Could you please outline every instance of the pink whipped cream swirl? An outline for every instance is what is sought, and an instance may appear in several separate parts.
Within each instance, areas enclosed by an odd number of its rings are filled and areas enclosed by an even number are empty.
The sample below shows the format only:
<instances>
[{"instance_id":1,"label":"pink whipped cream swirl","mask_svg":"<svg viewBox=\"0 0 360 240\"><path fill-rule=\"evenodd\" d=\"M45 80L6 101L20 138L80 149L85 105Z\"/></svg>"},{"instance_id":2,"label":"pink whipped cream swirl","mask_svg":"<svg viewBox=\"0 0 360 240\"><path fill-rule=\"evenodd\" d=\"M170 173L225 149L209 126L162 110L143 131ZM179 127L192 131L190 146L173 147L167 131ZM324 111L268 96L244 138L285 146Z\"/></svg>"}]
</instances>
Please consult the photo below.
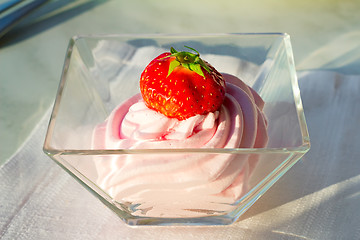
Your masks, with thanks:
<instances>
[{"instance_id":1,"label":"pink whipped cream swirl","mask_svg":"<svg viewBox=\"0 0 360 240\"><path fill-rule=\"evenodd\" d=\"M249 154L241 154L179 153L171 154L137 154L111 155L94 159L98 175L97 184L117 202L133 204L133 215L157 217L191 217L204 215L204 210L208 213L226 211L232 208L232 204L248 191L248 183L251 173L256 166L257 156ZM226 97L220 109L216 112L205 115L199 115L180 121L174 118L169 118L145 106L140 94L135 95L117 107L104 122L96 127L93 133L93 149L145 149L200 148L261 148L266 146L268 140L266 119L262 111L264 103L260 96L251 88L233 75L223 74L226 81Z\"/></svg>"}]
</instances>

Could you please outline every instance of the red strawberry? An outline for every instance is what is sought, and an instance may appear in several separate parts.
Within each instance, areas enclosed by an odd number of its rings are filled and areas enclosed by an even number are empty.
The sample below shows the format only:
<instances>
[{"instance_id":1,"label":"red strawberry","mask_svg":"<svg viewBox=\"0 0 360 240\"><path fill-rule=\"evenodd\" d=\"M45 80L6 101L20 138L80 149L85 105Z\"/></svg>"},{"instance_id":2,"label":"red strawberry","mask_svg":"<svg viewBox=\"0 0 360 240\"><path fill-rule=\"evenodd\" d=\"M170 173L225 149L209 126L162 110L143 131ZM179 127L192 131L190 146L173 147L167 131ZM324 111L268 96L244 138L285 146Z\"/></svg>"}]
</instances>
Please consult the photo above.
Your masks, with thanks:
<instances>
[{"instance_id":1,"label":"red strawberry","mask_svg":"<svg viewBox=\"0 0 360 240\"><path fill-rule=\"evenodd\" d=\"M150 62L141 75L140 82L140 88L142 96L147 106L163 114L168 117L183 120L198 114L204 114L218 110L222 104L225 96L225 82L221 74L212 66L200 58L200 54L189 46L188 48L196 52L197 54L186 52L178 52L173 48L168 52L161 54Z\"/></svg>"}]
</instances>

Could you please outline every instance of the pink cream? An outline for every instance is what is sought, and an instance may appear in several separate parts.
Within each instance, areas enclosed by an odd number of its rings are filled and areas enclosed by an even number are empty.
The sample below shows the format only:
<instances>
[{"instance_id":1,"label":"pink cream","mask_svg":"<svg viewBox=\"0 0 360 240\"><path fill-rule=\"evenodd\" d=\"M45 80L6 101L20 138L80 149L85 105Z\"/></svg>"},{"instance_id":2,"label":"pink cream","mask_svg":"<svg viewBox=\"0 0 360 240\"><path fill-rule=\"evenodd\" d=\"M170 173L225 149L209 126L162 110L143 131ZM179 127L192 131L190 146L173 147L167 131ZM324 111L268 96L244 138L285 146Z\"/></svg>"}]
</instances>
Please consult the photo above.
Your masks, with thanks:
<instances>
[{"instance_id":1,"label":"pink cream","mask_svg":"<svg viewBox=\"0 0 360 240\"><path fill-rule=\"evenodd\" d=\"M111 196L115 201L139 204L138 215L145 216L171 217L178 216L196 216L201 213L188 209L219 209L219 203L232 203L237 200L248 191L248 181L257 161L256 156L228 154L155 154L112 156L94 159L98 174L97 184ZM228 74L223 74L227 85L227 93L223 104L220 109L216 112L205 115L198 115L182 121L173 118L169 118L145 106L140 94L134 96L118 106L110 115L104 123L98 125L93 131L93 149L152 149L207 148L261 148L266 146L268 140L266 119L262 111L264 103L260 96L252 89L236 77ZM169 212L171 202L180 210Z\"/></svg>"}]
</instances>

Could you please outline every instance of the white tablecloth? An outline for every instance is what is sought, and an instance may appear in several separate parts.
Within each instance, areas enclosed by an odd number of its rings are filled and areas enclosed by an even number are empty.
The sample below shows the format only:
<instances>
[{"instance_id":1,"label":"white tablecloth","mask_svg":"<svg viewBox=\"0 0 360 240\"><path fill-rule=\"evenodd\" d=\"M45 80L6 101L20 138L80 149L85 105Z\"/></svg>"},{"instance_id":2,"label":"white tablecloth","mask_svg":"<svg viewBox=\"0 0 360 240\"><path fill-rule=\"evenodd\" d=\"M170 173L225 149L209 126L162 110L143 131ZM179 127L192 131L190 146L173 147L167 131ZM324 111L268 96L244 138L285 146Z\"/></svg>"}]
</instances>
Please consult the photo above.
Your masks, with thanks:
<instances>
[{"instance_id":1,"label":"white tablecloth","mask_svg":"<svg viewBox=\"0 0 360 240\"><path fill-rule=\"evenodd\" d=\"M299 82L312 145L311 150L281 179L233 225L208 227L129 227L42 152L42 146L49 117L50 109L43 118L25 143L8 162L0 167L0 239L208 239L360 239L360 132L359 128L360 122L360 76L341 75L336 73L324 71L299 72Z\"/></svg>"}]
</instances>

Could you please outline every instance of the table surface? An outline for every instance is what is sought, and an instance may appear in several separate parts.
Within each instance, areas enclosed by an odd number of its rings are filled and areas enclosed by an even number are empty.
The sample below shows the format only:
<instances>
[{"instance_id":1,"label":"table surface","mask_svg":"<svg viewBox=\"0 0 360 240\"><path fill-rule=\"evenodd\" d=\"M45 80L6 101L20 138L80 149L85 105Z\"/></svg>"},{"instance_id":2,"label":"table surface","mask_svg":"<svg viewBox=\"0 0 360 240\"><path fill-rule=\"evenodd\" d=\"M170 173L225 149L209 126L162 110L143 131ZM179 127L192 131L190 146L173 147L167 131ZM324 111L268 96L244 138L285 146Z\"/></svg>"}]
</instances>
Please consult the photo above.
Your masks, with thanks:
<instances>
[{"instance_id":1,"label":"table surface","mask_svg":"<svg viewBox=\"0 0 360 240\"><path fill-rule=\"evenodd\" d=\"M286 235L296 239L322 239L331 235L329 228L322 228L323 233L312 234L310 226L317 214L321 215L321 211L332 211L321 207L321 202L326 196L322 193L333 184L338 188L348 181L360 183L360 167L351 165L360 157L358 148L360 132L357 128L360 123L360 117L350 120L345 118L359 117L359 111L354 104L360 94L359 82L360 70L360 2L351 0L289 1L282 0L228 1L196 1L184 0L180 2L151 0L115 1L50 1L26 18L0 39L0 166L4 164L22 145L52 105L59 82L66 50L69 40L73 35L95 33L208 33L231 32L287 32L291 38L297 70L299 74L301 92L305 90L306 96L316 96L317 91L308 87L326 89L327 84L346 82L342 90L343 98L333 104L334 110L322 111L315 107L313 102L303 99L305 113L307 117L312 145L312 149L304 158L302 163L296 165L275 188L283 188L285 183L294 184L286 187L297 187L299 192L284 202L280 202L272 206L266 205L266 195L256 204L257 209L245 216L242 221L246 223L247 217L263 217L269 219L277 213L276 209L282 204L310 200L315 193L320 207L308 209L315 212L305 215L309 218L301 221L308 230L309 235ZM334 177L334 172L321 170L323 183L312 183L318 185L308 192L301 188L298 183L291 181L293 175L307 177L300 171L309 171L307 164L312 161L317 161L325 156L330 146L323 144L330 138L339 139L330 143L337 147L337 158L333 160L338 163L345 162L345 169ZM348 216L355 205L342 202L344 210L335 223L345 222L356 219ZM355 236L360 237L360 227L350 223L338 226L344 230L348 226ZM349 195L360 201L358 186L350 189ZM298 220L294 218L286 218L288 229ZM332 98L324 98L317 101L329 104ZM329 77L329 81L320 80L314 83L317 77L322 78ZM337 124L351 124L346 126L341 126ZM328 121L322 125L321 120ZM331 116L320 115L331 113ZM337 97L336 92L332 97ZM350 140L344 139L351 136ZM346 161L349 156L351 161ZM264 211L261 206L266 206Z\"/></svg>"}]
</instances>

